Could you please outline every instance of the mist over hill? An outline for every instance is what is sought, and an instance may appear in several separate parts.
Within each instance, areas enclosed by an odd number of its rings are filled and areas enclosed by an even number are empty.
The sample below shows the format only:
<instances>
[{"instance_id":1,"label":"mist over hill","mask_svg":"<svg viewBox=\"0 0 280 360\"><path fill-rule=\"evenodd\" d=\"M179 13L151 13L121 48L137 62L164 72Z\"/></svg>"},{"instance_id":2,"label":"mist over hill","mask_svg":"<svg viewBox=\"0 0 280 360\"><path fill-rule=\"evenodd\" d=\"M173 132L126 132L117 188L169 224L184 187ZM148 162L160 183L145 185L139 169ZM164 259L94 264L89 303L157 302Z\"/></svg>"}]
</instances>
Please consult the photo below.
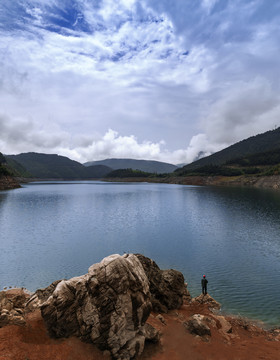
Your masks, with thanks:
<instances>
[{"instance_id":1,"label":"mist over hill","mask_svg":"<svg viewBox=\"0 0 280 360\"><path fill-rule=\"evenodd\" d=\"M280 128L279 128L254 136L248 138L232 145L218 152L206 157L202 158L187 165L175 171L176 175L180 175L190 171L193 171L206 166L219 166L234 162L235 159L239 159L258 154L268 152L274 151L280 148Z\"/></svg>"}]
</instances>

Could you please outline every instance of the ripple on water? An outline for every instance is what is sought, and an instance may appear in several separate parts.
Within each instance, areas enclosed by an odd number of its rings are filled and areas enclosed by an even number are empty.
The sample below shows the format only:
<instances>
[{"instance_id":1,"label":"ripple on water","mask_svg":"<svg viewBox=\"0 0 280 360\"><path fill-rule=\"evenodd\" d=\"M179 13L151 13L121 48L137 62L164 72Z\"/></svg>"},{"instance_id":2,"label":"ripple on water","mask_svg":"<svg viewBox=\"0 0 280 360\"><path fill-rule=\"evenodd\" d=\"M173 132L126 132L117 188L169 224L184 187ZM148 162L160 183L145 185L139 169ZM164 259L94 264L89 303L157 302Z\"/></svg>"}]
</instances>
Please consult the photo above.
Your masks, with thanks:
<instances>
[{"instance_id":1,"label":"ripple on water","mask_svg":"<svg viewBox=\"0 0 280 360\"><path fill-rule=\"evenodd\" d=\"M209 293L223 305L223 310L262 320L268 324L279 325L280 301L279 275L280 271L280 198L276 193L252 189L214 188L159 184L111 184L99 182L47 183L28 184L24 188L9 192L0 192L0 227L1 231L0 252L0 287L11 284L25 287L31 290L45 286L57 279L70 277L86 273L89 266L111 253L140 252L152 258L163 268L174 268L183 272L193 297L201 292L200 284L201 276L206 273L209 283Z\"/></svg>"}]
</instances>

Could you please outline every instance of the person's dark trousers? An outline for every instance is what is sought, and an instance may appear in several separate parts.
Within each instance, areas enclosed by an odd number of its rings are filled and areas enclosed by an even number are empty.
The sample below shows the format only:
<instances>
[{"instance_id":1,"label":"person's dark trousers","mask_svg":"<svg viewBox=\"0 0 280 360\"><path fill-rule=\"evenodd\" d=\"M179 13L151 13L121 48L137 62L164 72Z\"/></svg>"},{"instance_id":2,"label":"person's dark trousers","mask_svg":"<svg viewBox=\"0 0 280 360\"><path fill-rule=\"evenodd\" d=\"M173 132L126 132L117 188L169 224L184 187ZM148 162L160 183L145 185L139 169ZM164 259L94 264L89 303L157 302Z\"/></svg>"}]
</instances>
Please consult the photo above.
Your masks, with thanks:
<instances>
[{"instance_id":1,"label":"person's dark trousers","mask_svg":"<svg viewBox=\"0 0 280 360\"><path fill-rule=\"evenodd\" d=\"M202 290L202 292L205 296L207 293L207 287L203 287Z\"/></svg>"}]
</instances>

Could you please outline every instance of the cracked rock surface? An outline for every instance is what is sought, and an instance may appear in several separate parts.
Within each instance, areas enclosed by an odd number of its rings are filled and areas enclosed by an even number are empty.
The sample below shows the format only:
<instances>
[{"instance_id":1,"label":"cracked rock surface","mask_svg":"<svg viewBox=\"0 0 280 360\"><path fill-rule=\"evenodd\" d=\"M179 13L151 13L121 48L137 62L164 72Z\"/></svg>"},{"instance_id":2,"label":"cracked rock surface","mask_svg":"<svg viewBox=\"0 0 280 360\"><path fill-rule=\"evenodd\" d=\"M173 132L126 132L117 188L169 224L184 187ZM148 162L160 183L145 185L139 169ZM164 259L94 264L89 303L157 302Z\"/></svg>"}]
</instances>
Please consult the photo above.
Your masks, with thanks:
<instances>
[{"instance_id":1,"label":"cracked rock surface","mask_svg":"<svg viewBox=\"0 0 280 360\"><path fill-rule=\"evenodd\" d=\"M152 308L150 291L148 279L140 262L134 254L126 254L122 256L118 255L108 256L99 263L91 266L87 274L67 280L60 281L46 301L41 306L41 313L50 334L54 338L66 337L74 335L98 345L101 350L109 350L114 358L121 359L129 359L142 352L146 337L152 341L158 338L157 331L152 332L145 324ZM150 339L152 333L154 338Z\"/></svg>"}]
</instances>

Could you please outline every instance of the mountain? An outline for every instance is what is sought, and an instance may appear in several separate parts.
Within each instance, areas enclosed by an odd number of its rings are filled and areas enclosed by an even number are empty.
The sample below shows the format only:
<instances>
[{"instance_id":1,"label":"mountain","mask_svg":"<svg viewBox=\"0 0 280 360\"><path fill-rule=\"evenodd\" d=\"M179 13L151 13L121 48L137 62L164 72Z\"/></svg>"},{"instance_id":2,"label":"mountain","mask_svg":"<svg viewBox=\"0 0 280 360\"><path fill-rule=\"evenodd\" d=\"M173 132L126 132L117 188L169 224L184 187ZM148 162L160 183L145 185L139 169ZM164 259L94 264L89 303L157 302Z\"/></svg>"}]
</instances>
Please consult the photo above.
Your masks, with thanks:
<instances>
[{"instance_id":1,"label":"mountain","mask_svg":"<svg viewBox=\"0 0 280 360\"><path fill-rule=\"evenodd\" d=\"M263 153L280 149L280 128L266 132L249 138L241 141L226 148L209 156L202 158L175 171L176 175L182 175L187 172L201 168L207 166L220 166L232 162L236 159L244 158L250 156L261 153Z\"/></svg>"},{"instance_id":2,"label":"mountain","mask_svg":"<svg viewBox=\"0 0 280 360\"><path fill-rule=\"evenodd\" d=\"M106 166L95 166L85 167L80 163L76 161L71 160L67 157L61 156L54 154L44 154L31 152L29 153L24 153L17 155L6 155L7 160L12 166L12 162L14 161L19 164L27 170L33 177L43 179L64 179L68 180L73 179L80 179L101 178L107 175L112 169Z\"/></svg>"},{"instance_id":3,"label":"mountain","mask_svg":"<svg viewBox=\"0 0 280 360\"><path fill-rule=\"evenodd\" d=\"M126 169L138 170L151 173L170 173L177 169L177 166L172 164L156 161L145 160L125 159L107 159L99 161L93 161L84 163L85 166L100 165L105 165L113 169L113 170Z\"/></svg>"}]
</instances>

